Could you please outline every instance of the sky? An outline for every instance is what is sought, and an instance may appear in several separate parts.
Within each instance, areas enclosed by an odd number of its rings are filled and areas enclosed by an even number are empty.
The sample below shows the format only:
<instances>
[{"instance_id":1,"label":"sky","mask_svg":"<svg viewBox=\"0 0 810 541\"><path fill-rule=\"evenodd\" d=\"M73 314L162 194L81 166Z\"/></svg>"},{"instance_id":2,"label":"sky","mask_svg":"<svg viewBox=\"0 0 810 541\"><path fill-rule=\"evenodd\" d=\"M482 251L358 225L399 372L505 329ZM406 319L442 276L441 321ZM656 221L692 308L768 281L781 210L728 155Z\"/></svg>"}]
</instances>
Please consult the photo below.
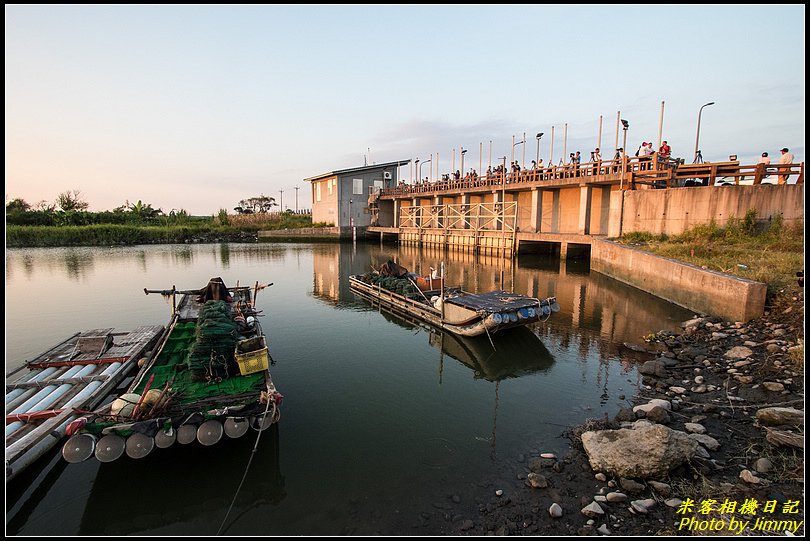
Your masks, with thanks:
<instances>
[{"instance_id":1,"label":"sky","mask_svg":"<svg viewBox=\"0 0 810 541\"><path fill-rule=\"evenodd\" d=\"M763 151L777 162L782 146L790 149L798 163L805 160L805 5L402 5L117 6L5 5L5 201L21 198L30 204L55 201L62 192L78 190L93 212L140 201L166 212L184 210L193 215L212 215L249 197L267 194L289 208L311 208L308 178L329 171L419 157L422 177L460 167L460 148L468 149L465 165L477 168L504 156L528 163L538 155L537 133L543 132L538 153L548 163L554 127L554 161L579 149L585 161L600 139L605 160L615 151L617 114L629 122L626 145L630 154L644 141L668 140L674 155L692 164L697 140L705 161L723 161L735 153L743 164L754 164Z\"/></svg>"}]
</instances>

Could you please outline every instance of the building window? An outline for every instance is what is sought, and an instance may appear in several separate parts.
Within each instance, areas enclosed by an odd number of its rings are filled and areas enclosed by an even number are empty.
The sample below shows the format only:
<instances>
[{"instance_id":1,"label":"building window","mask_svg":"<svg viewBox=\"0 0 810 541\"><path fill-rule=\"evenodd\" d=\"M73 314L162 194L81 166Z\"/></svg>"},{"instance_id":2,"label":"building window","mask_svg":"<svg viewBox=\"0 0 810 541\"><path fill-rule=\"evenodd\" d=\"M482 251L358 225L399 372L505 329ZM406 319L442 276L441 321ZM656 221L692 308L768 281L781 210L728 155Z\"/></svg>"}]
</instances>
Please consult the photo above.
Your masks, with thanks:
<instances>
[{"instance_id":1,"label":"building window","mask_svg":"<svg viewBox=\"0 0 810 541\"><path fill-rule=\"evenodd\" d=\"M363 193L363 179L353 179L353 194L356 195L362 195Z\"/></svg>"},{"instance_id":2,"label":"building window","mask_svg":"<svg viewBox=\"0 0 810 541\"><path fill-rule=\"evenodd\" d=\"M327 180L328 189L328 193L330 197L333 195L333 188L334 184L332 180Z\"/></svg>"},{"instance_id":3,"label":"building window","mask_svg":"<svg viewBox=\"0 0 810 541\"><path fill-rule=\"evenodd\" d=\"M321 184L320 182L316 182L316 201L320 202L321 200Z\"/></svg>"}]
</instances>

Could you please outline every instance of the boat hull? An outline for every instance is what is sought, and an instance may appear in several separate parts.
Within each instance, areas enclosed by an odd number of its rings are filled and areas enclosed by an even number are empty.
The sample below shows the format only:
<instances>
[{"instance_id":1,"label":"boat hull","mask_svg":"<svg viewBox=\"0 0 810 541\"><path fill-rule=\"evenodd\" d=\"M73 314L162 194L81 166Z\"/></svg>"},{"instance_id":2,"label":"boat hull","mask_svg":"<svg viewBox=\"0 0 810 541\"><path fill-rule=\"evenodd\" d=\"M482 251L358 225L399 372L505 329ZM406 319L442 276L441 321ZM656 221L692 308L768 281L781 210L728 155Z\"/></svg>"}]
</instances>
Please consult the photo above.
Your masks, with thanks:
<instances>
[{"instance_id":1,"label":"boat hull","mask_svg":"<svg viewBox=\"0 0 810 541\"><path fill-rule=\"evenodd\" d=\"M430 291L404 296L374 285L363 282L358 276L350 276L350 287L355 293L369 301L382 303L392 310L403 315L417 318L431 325L458 335L471 337L489 334L539 321L543 317L545 305L549 307L547 313L551 312L551 304L548 299L542 301L523 296L515 296L532 302L525 302L515 311L473 310L468 307L451 304L452 300L448 299L444 300L445 310L444 317L441 310L430 303L432 297L437 297L440 292ZM475 296L471 294L464 294L470 298ZM422 297L418 301L413 297Z\"/></svg>"}]
</instances>

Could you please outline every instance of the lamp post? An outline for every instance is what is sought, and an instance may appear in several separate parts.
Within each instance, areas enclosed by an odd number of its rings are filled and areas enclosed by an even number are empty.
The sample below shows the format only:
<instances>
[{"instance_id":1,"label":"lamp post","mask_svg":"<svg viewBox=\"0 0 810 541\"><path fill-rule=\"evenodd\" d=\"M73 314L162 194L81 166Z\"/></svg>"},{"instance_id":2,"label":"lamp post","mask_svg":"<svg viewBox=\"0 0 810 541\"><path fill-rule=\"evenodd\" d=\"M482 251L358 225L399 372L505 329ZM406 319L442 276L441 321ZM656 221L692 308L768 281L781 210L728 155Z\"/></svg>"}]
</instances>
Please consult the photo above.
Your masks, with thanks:
<instances>
[{"instance_id":1,"label":"lamp post","mask_svg":"<svg viewBox=\"0 0 810 541\"><path fill-rule=\"evenodd\" d=\"M538 133L537 133L536 137L537 143L537 148L535 164L539 162L539 151L540 141L541 137L545 134L542 132Z\"/></svg>"},{"instance_id":2,"label":"lamp post","mask_svg":"<svg viewBox=\"0 0 810 541\"><path fill-rule=\"evenodd\" d=\"M424 161L419 164L419 179L421 179L421 166L425 164L426 163L432 162L432 158L428 160Z\"/></svg>"},{"instance_id":3,"label":"lamp post","mask_svg":"<svg viewBox=\"0 0 810 541\"><path fill-rule=\"evenodd\" d=\"M623 142L622 153L620 157L622 161L622 166L620 182L620 189L623 189L623 180L625 171L627 150L626 146L627 132L629 127L629 123L627 120L621 119L624 134L623 137Z\"/></svg>"},{"instance_id":4,"label":"lamp post","mask_svg":"<svg viewBox=\"0 0 810 541\"><path fill-rule=\"evenodd\" d=\"M463 179L465 175L464 158L464 157L468 150L467 149L463 149L463 147L460 147L461 163L461 178Z\"/></svg>"},{"instance_id":5,"label":"lamp post","mask_svg":"<svg viewBox=\"0 0 810 541\"><path fill-rule=\"evenodd\" d=\"M299 187L297 186L293 189L295 189L295 207L296 215L298 212L298 193Z\"/></svg>"},{"instance_id":6,"label":"lamp post","mask_svg":"<svg viewBox=\"0 0 810 541\"><path fill-rule=\"evenodd\" d=\"M705 104L700 108L698 117L695 148L694 162L692 163L697 163L698 157L700 155L699 146L698 147L699 142L700 122L703 108L714 104L716 102L710 102Z\"/></svg>"},{"instance_id":7,"label":"lamp post","mask_svg":"<svg viewBox=\"0 0 810 541\"><path fill-rule=\"evenodd\" d=\"M514 140L514 136L513 135L512 155L512 163L514 163L514 154L515 150L514 150L517 145L524 144L526 140L523 140L515 142ZM517 181L517 177L513 180Z\"/></svg>"},{"instance_id":8,"label":"lamp post","mask_svg":"<svg viewBox=\"0 0 810 541\"><path fill-rule=\"evenodd\" d=\"M416 183L417 183L421 180L419 176L420 175L418 167L420 161L417 157L414 161L414 167L417 171L417 176Z\"/></svg>"},{"instance_id":9,"label":"lamp post","mask_svg":"<svg viewBox=\"0 0 810 541\"><path fill-rule=\"evenodd\" d=\"M280 194L280 211L283 212L283 191L285 190L279 190Z\"/></svg>"}]
</instances>

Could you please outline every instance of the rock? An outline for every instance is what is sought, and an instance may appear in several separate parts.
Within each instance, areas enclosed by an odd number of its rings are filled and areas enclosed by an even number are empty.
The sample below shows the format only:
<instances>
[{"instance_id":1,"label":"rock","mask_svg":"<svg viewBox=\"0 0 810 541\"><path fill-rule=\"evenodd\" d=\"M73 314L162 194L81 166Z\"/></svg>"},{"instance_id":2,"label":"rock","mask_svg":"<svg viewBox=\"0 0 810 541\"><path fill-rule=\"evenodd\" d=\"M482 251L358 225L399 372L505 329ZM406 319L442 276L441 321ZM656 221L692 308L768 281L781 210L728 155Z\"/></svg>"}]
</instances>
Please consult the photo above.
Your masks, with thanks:
<instances>
[{"instance_id":1,"label":"rock","mask_svg":"<svg viewBox=\"0 0 810 541\"><path fill-rule=\"evenodd\" d=\"M537 473L532 472L527 475L527 485L533 488L548 488L548 483L547 479L543 476Z\"/></svg>"},{"instance_id":2,"label":"rock","mask_svg":"<svg viewBox=\"0 0 810 541\"><path fill-rule=\"evenodd\" d=\"M738 360L747 358L753 355L753 351L749 348L742 346L734 346L724 354L724 357L728 359L736 359Z\"/></svg>"},{"instance_id":3,"label":"rock","mask_svg":"<svg viewBox=\"0 0 810 541\"><path fill-rule=\"evenodd\" d=\"M645 506L643 502L645 500L633 500L635 501L631 501L631 505L632 509L639 513L643 514L647 514L648 510L646 506Z\"/></svg>"},{"instance_id":4,"label":"rock","mask_svg":"<svg viewBox=\"0 0 810 541\"><path fill-rule=\"evenodd\" d=\"M804 426L804 412L795 408L773 407L766 407L758 410L755 415L756 419L760 425L767 426L778 426L783 425L800 426Z\"/></svg>"},{"instance_id":5,"label":"rock","mask_svg":"<svg viewBox=\"0 0 810 541\"><path fill-rule=\"evenodd\" d=\"M694 382L697 384L703 384L705 380L704 376L700 375L699 375L694 378Z\"/></svg>"},{"instance_id":6,"label":"rock","mask_svg":"<svg viewBox=\"0 0 810 541\"><path fill-rule=\"evenodd\" d=\"M739 477L745 482L751 484L761 484L762 480L747 469L741 471Z\"/></svg>"},{"instance_id":7,"label":"rock","mask_svg":"<svg viewBox=\"0 0 810 541\"><path fill-rule=\"evenodd\" d=\"M747 360L736 361L738 362L733 363L734 368L741 368L749 365L753 362L752 361L745 359Z\"/></svg>"},{"instance_id":8,"label":"rock","mask_svg":"<svg viewBox=\"0 0 810 541\"><path fill-rule=\"evenodd\" d=\"M626 501L629 497L625 494L620 492L611 492L606 495L606 500L611 503L618 503Z\"/></svg>"},{"instance_id":9,"label":"rock","mask_svg":"<svg viewBox=\"0 0 810 541\"><path fill-rule=\"evenodd\" d=\"M659 406L655 406L646 413L645 418L655 423L662 424L666 424L670 422L670 416L667 411L663 408Z\"/></svg>"},{"instance_id":10,"label":"rock","mask_svg":"<svg viewBox=\"0 0 810 541\"><path fill-rule=\"evenodd\" d=\"M706 385L702 384L695 386L691 388L691 392L698 394L702 394L706 392L708 390Z\"/></svg>"},{"instance_id":11,"label":"rock","mask_svg":"<svg viewBox=\"0 0 810 541\"><path fill-rule=\"evenodd\" d=\"M735 375L734 378L737 381L744 384L751 384L754 380L753 376L747 375Z\"/></svg>"},{"instance_id":12,"label":"rock","mask_svg":"<svg viewBox=\"0 0 810 541\"><path fill-rule=\"evenodd\" d=\"M503 495L504 491L501 489L499 489L495 491L496 497L497 495L499 497Z\"/></svg>"},{"instance_id":13,"label":"rock","mask_svg":"<svg viewBox=\"0 0 810 541\"><path fill-rule=\"evenodd\" d=\"M467 519L461 524L460 528L462 531L466 531L472 529L474 526L473 520Z\"/></svg>"},{"instance_id":14,"label":"rock","mask_svg":"<svg viewBox=\"0 0 810 541\"><path fill-rule=\"evenodd\" d=\"M581 513L591 518L599 518L604 515L604 511L601 506L597 502L593 501L588 505L582 509L581 508Z\"/></svg>"},{"instance_id":15,"label":"rock","mask_svg":"<svg viewBox=\"0 0 810 541\"><path fill-rule=\"evenodd\" d=\"M607 481L607 478L605 474L600 472L595 475L595 479L601 482L603 482Z\"/></svg>"},{"instance_id":16,"label":"rock","mask_svg":"<svg viewBox=\"0 0 810 541\"><path fill-rule=\"evenodd\" d=\"M696 451L695 456L700 458L709 459L711 458L711 456L707 450L702 446L699 445Z\"/></svg>"},{"instance_id":17,"label":"rock","mask_svg":"<svg viewBox=\"0 0 810 541\"><path fill-rule=\"evenodd\" d=\"M556 461L552 459L542 458L533 458L529 463L529 467L530 471L537 472L541 471L544 468L552 468L556 462Z\"/></svg>"},{"instance_id":18,"label":"rock","mask_svg":"<svg viewBox=\"0 0 810 541\"><path fill-rule=\"evenodd\" d=\"M681 323L681 327L685 329L692 327L696 328L707 321L707 318L702 317L698 317Z\"/></svg>"},{"instance_id":19,"label":"rock","mask_svg":"<svg viewBox=\"0 0 810 541\"><path fill-rule=\"evenodd\" d=\"M672 386L668 389L674 393L681 395L685 393L686 391L687 390L683 387L677 386Z\"/></svg>"},{"instance_id":20,"label":"rock","mask_svg":"<svg viewBox=\"0 0 810 541\"><path fill-rule=\"evenodd\" d=\"M671 487L669 484L652 480L648 481L648 483L657 493L665 497L669 496L671 493Z\"/></svg>"},{"instance_id":21,"label":"rock","mask_svg":"<svg viewBox=\"0 0 810 541\"><path fill-rule=\"evenodd\" d=\"M688 437L699 443L711 451L715 451L719 448L720 444L718 441L710 436L703 434L696 434L688 434Z\"/></svg>"},{"instance_id":22,"label":"rock","mask_svg":"<svg viewBox=\"0 0 810 541\"><path fill-rule=\"evenodd\" d=\"M689 433L701 434L705 434L706 429L703 425L696 423L685 423L684 428Z\"/></svg>"},{"instance_id":23,"label":"rock","mask_svg":"<svg viewBox=\"0 0 810 541\"><path fill-rule=\"evenodd\" d=\"M762 387L769 391L774 392L780 392L784 391L785 387L782 383L774 382L763 382Z\"/></svg>"},{"instance_id":24,"label":"rock","mask_svg":"<svg viewBox=\"0 0 810 541\"><path fill-rule=\"evenodd\" d=\"M762 457L756 461L754 469L759 473L765 474L770 472L773 467L773 463L769 459Z\"/></svg>"},{"instance_id":25,"label":"rock","mask_svg":"<svg viewBox=\"0 0 810 541\"><path fill-rule=\"evenodd\" d=\"M634 412L641 411L645 413L654 407L658 406L663 408L669 411L672 409L672 405L669 400L659 399L652 399L646 404L638 405L632 408Z\"/></svg>"},{"instance_id":26,"label":"rock","mask_svg":"<svg viewBox=\"0 0 810 541\"><path fill-rule=\"evenodd\" d=\"M659 360L652 360L646 362L638 369L639 373L645 375L649 375L661 378L666 377L667 373L665 365L663 361Z\"/></svg>"},{"instance_id":27,"label":"rock","mask_svg":"<svg viewBox=\"0 0 810 541\"><path fill-rule=\"evenodd\" d=\"M562 517L563 513L563 510L560 505L556 503L552 503L548 510L549 514L552 518L558 518Z\"/></svg>"},{"instance_id":28,"label":"rock","mask_svg":"<svg viewBox=\"0 0 810 541\"><path fill-rule=\"evenodd\" d=\"M639 345L626 342L623 345L627 348L633 351L644 353L647 351L645 348Z\"/></svg>"},{"instance_id":29,"label":"rock","mask_svg":"<svg viewBox=\"0 0 810 541\"><path fill-rule=\"evenodd\" d=\"M621 487L628 492L637 493L643 492L645 488L643 484L637 482L631 479L625 478L621 478L620 483Z\"/></svg>"},{"instance_id":30,"label":"rock","mask_svg":"<svg viewBox=\"0 0 810 541\"><path fill-rule=\"evenodd\" d=\"M788 446L803 449L804 447L804 437L801 435L786 431L773 429L766 427L766 440L770 443L777 446Z\"/></svg>"},{"instance_id":31,"label":"rock","mask_svg":"<svg viewBox=\"0 0 810 541\"><path fill-rule=\"evenodd\" d=\"M555 454L553 453L542 453L540 456L541 458L546 459L555 459L557 458Z\"/></svg>"},{"instance_id":32,"label":"rock","mask_svg":"<svg viewBox=\"0 0 810 541\"><path fill-rule=\"evenodd\" d=\"M689 460L695 453L697 445L687 434L658 424L650 426L641 426L631 429L605 430L584 432L581 437L583 445L593 469L622 477L649 478L663 477L667 472Z\"/></svg>"},{"instance_id":33,"label":"rock","mask_svg":"<svg viewBox=\"0 0 810 541\"><path fill-rule=\"evenodd\" d=\"M603 535L610 535L611 533L606 524L602 524L598 529L597 527L597 532L598 532Z\"/></svg>"},{"instance_id":34,"label":"rock","mask_svg":"<svg viewBox=\"0 0 810 541\"><path fill-rule=\"evenodd\" d=\"M635 414L632 409L626 408L621 408L614 418L615 423L628 422L633 422L636 418Z\"/></svg>"},{"instance_id":35,"label":"rock","mask_svg":"<svg viewBox=\"0 0 810 541\"><path fill-rule=\"evenodd\" d=\"M593 499L597 502L599 503L603 503L607 501L607 500L606 496L602 495L595 495Z\"/></svg>"},{"instance_id":36,"label":"rock","mask_svg":"<svg viewBox=\"0 0 810 541\"><path fill-rule=\"evenodd\" d=\"M670 498L665 501L665 504L669 507L673 508L677 508L681 506L683 502L681 499L677 498Z\"/></svg>"}]
</instances>

